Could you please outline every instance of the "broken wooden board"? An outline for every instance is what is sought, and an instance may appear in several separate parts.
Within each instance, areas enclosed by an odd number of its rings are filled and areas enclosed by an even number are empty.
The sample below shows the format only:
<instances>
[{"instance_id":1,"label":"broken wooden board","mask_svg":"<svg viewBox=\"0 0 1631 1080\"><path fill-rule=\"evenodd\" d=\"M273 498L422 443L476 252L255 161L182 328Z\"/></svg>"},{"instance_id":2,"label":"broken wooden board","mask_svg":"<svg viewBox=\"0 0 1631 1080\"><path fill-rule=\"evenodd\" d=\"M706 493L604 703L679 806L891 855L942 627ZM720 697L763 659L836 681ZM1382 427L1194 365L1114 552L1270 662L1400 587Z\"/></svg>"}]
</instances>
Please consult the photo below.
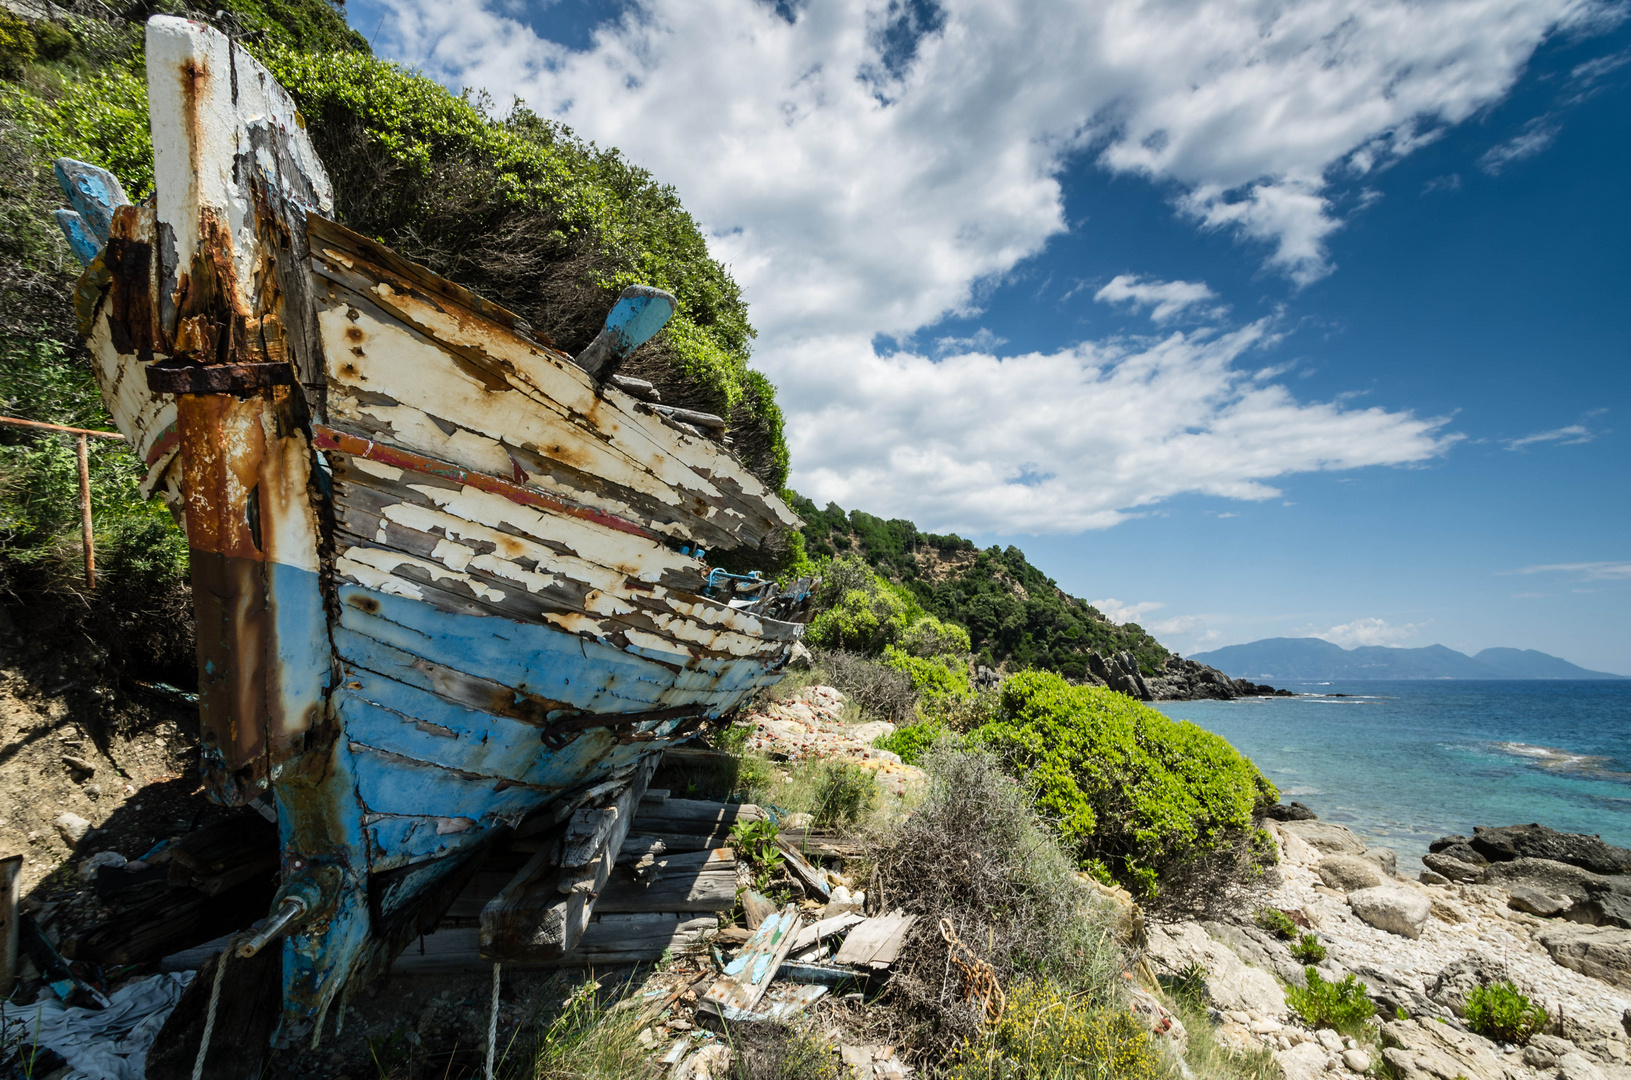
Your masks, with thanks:
<instances>
[{"instance_id":1,"label":"broken wooden board","mask_svg":"<svg viewBox=\"0 0 1631 1080\"><path fill-rule=\"evenodd\" d=\"M854 913L845 913L830 918L821 920L803 928L799 933L792 946L790 952L795 954L818 945L822 941L841 933L865 921L865 917Z\"/></svg>"},{"instance_id":2,"label":"broken wooden board","mask_svg":"<svg viewBox=\"0 0 1631 1080\"><path fill-rule=\"evenodd\" d=\"M907 933L919 917L898 910L889 914L868 919L853 928L833 960L834 964L859 966L864 965L877 969L885 968L898 957Z\"/></svg>"},{"instance_id":3,"label":"broken wooden board","mask_svg":"<svg viewBox=\"0 0 1631 1080\"><path fill-rule=\"evenodd\" d=\"M708 990L698 1005L699 1017L706 1010L716 1017L735 1020L739 1015L751 1013L773 979L797 935L800 921L796 906L789 904L763 922L748 943L726 967L723 974Z\"/></svg>"},{"instance_id":4,"label":"broken wooden board","mask_svg":"<svg viewBox=\"0 0 1631 1080\"><path fill-rule=\"evenodd\" d=\"M824 872L804 859L795 848L784 840L778 839L777 845L783 856L783 863L788 870L804 887L807 893L812 895L824 902L830 899L832 890Z\"/></svg>"},{"instance_id":5,"label":"broken wooden board","mask_svg":"<svg viewBox=\"0 0 1631 1080\"><path fill-rule=\"evenodd\" d=\"M659 804L640 806L636 818L636 831L643 835L655 833L674 833L712 835L727 832L738 823L766 820L769 816L756 805L670 798Z\"/></svg>"},{"instance_id":6,"label":"broken wooden board","mask_svg":"<svg viewBox=\"0 0 1631 1080\"><path fill-rule=\"evenodd\" d=\"M650 754L639 763L619 794L603 796L618 813L606 830L594 830L601 846L585 865L557 867L554 844L544 846L522 867L508 885L483 908L480 919L481 954L495 962L544 961L564 957L576 948L588 923L597 897L605 888L632 820L632 808L639 803L659 758Z\"/></svg>"}]
</instances>

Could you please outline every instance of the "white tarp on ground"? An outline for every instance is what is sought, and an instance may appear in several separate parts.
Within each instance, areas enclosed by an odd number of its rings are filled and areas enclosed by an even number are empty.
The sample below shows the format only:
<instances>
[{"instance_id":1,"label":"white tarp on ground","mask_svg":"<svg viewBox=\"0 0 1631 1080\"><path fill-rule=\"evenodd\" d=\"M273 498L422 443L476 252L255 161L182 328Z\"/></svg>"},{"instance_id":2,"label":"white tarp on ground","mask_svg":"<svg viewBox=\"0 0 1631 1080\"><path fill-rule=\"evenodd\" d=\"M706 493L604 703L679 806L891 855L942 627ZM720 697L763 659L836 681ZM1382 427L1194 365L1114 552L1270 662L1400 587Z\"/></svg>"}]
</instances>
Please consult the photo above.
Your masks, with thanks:
<instances>
[{"instance_id":1,"label":"white tarp on ground","mask_svg":"<svg viewBox=\"0 0 1631 1080\"><path fill-rule=\"evenodd\" d=\"M111 995L109 1009L66 1007L55 998L16 1010L7 1009L9 1025L26 1024L26 1041L51 1050L62 1056L74 1071L63 1080L144 1080L147 1052L195 972L171 972L157 975L129 984Z\"/></svg>"}]
</instances>

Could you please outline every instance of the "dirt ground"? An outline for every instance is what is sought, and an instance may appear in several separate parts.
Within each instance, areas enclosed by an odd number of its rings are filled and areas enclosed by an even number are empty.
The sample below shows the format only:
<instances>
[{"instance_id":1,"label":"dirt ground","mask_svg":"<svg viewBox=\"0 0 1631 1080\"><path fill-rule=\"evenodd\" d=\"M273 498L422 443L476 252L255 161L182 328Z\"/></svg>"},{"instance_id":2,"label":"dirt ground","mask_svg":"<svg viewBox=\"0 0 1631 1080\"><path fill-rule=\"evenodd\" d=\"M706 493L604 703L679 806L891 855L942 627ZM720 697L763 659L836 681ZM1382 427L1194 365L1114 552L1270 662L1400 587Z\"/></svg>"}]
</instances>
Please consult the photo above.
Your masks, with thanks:
<instances>
[{"instance_id":1,"label":"dirt ground","mask_svg":"<svg viewBox=\"0 0 1631 1080\"><path fill-rule=\"evenodd\" d=\"M56 682L0 665L0 857L24 854L23 891L28 896L72 854L84 856L107 849L134 859L160 840L191 830L207 818L212 808L196 793L196 709L162 690L118 693L62 670ZM53 823L66 812L88 821L93 829L74 850Z\"/></svg>"}]
</instances>

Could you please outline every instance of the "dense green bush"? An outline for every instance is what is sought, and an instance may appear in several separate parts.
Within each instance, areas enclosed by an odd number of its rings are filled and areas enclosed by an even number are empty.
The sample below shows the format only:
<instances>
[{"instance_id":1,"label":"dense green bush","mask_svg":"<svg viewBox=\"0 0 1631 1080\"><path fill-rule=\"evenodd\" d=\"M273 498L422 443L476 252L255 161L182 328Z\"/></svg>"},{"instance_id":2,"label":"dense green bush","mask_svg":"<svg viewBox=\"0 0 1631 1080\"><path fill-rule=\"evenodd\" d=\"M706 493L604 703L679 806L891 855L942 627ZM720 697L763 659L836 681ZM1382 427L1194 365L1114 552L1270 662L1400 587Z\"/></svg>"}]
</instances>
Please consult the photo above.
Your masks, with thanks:
<instances>
[{"instance_id":1,"label":"dense green bush","mask_svg":"<svg viewBox=\"0 0 1631 1080\"><path fill-rule=\"evenodd\" d=\"M842 760L824 763L817 778L812 809L813 824L819 828L841 827L855 823L876 807L879 799L879 787L875 773L861 765Z\"/></svg>"},{"instance_id":2,"label":"dense green bush","mask_svg":"<svg viewBox=\"0 0 1631 1080\"><path fill-rule=\"evenodd\" d=\"M814 616L804 638L815 648L844 650L866 654L878 653L899 637L906 627L906 613L899 599L888 589L852 589L842 595L834 606Z\"/></svg>"},{"instance_id":3,"label":"dense green bush","mask_svg":"<svg viewBox=\"0 0 1631 1080\"><path fill-rule=\"evenodd\" d=\"M1001 754L1015 773L1034 785L1038 807L1085 865L1096 860L1138 892L1152 898L1173 885L1218 873L1232 876L1260 857L1254 846L1253 810L1278 799L1274 786L1226 741L1187 722L1176 721L1126 696L1099 688L1072 685L1055 674L1031 671L1008 678L1002 687L999 719L974 732L972 738Z\"/></svg>"},{"instance_id":4,"label":"dense green bush","mask_svg":"<svg viewBox=\"0 0 1631 1080\"><path fill-rule=\"evenodd\" d=\"M1502 1042L1523 1043L1544 1029L1549 1019L1547 1011L1518 991L1515 985L1507 981L1499 981L1473 989L1467 996L1463 1016L1469 1028L1477 1033Z\"/></svg>"},{"instance_id":5,"label":"dense green bush","mask_svg":"<svg viewBox=\"0 0 1631 1080\"><path fill-rule=\"evenodd\" d=\"M900 639L900 648L912 657L931 658L946 656L966 656L972 649L970 637L966 629L953 623L943 621L932 615L925 615L910 626Z\"/></svg>"},{"instance_id":6,"label":"dense green bush","mask_svg":"<svg viewBox=\"0 0 1631 1080\"><path fill-rule=\"evenodd\" d=\"M1366 987L1351 973L1339 982L1327 982L1314 966L1306 966L1304 987L1288 986L1285 993L1287 1005L1310 1028L1331 1028L1348 1035L1358 1035L1365 1021L1376 1013L1375 1005L1368 999Z\"/></svg>"},{"instance_id":7,"label":"dense green bush","mask_svg":"<svg viewBox=\"0 0 1631 1080\"><path fill-rule=\"evenodd\" d=\"M897 754L906 765L917 765L925 754L942 738L950 733L945 726L935 721L930 720L901 726L889 735L881 737L874 742L874 747Z\"/></svg>"},{"instance_id":8,"label":"dense green bush","mask_svg":"<svg viewBox=\"0 0 1631 1080\"><path fill-rule=\"evenodd\" d=\"M950 699L967 697L972 694L966 655L939 655L928 657L914 655L892 644L884 650L883 659L884 664L907 675L925 711L931 711Z\"/></svg>"}]
</instances>

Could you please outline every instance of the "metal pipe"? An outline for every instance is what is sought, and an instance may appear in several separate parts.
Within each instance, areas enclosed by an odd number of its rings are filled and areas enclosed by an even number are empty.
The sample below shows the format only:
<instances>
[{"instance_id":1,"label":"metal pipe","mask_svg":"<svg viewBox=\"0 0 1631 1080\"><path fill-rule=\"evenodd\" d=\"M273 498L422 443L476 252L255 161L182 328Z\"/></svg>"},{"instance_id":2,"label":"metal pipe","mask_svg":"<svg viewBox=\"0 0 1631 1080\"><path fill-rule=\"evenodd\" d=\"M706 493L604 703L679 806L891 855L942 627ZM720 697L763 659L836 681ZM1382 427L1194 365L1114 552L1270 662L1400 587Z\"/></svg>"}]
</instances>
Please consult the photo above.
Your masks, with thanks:
<instances>
[{"instance_id":1,"label":"metal pipe","mask_svg":"<svg viewBox=\"0 0 1631 1080\"><path fill-rule=\"evenodd\" d=\"M296 894L285 897L276 913L258 933L239 948L238 955L242 958L251 958L269 943L282 935L294 921L304 916L309 909L305 901Z\"/></svg>"},{"instance_id":2,"label":"metal pipe","mask_svg":"<svg viewBox=\"0 0 1631 1080\"><path fill-rule=\"evenodd\" d=\"M82 522L82 543L86 584L88 589L94 589L96 584L91 497L88 460L87 436L81 432L77 437L77 457L80 503Z\"/></svg>"}]
</instances>

